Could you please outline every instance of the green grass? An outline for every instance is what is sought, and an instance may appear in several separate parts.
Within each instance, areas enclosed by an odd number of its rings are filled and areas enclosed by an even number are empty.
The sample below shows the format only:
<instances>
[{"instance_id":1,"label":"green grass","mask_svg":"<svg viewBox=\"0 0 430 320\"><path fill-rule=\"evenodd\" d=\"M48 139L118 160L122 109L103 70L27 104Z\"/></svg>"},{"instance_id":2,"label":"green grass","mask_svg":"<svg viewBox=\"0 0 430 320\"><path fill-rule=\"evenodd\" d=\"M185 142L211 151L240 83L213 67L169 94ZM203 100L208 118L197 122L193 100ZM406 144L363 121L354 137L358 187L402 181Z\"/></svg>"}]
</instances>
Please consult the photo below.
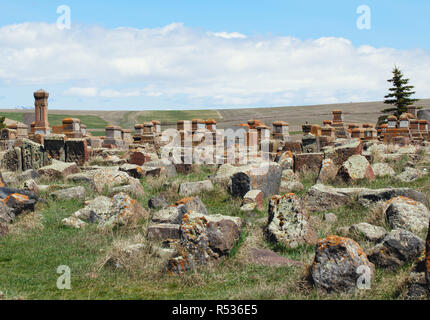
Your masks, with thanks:
<instances>
[{"instance_id":1,"label":"green grass","mask_svg":"<svg viewBox=\"0 0 430 320\"><path fill-rule=\"evenodd\" d=\"M105 136L105 131L99 131L89 130L90 133L94 136Z\"/></svg>"},{"instance_id":2,"label":"green grass","mask_svg":"<svg viewBox=\"0 0 430 320\"><path fill-rule=\"evenodd\" d=\"M300 261L306 266L311 265L314 254L314 246L306 245L292 249L268 243L261 234L267 216L268 200L264 200L264 210L250 215L239 211L241 200L232 198L221 186L215 186L215 190L199 196L212 214L239 216L245 221L243 235L228 257L215 267L206 266L179 277L164 274L158 268L148 267L142 262L125 269L103 268L97 270L98 262L105 257L115 241L129 238L137 234L144 236L145 221L136 229L121 228L112 232L103 232L92 226L82 230L73 230L61 226L61 220L83 206L83 201L51 201L47 193L42 195L48 202L38 204L37 212L43 216L43 228L24 228L27 215L22 215L14 225L14 230L20 230L0 239L0 289L8 298L19 297L26 299L396 299L399 287L409 273L410 264L396 271L390 272L377 268L372 290L358 292L352 296L320 294L306 282L307 268L289 267L269 267L250 264L243 250L254 241L261 247L271 248L283 256ZM201 166L200 170L189 175L179 174L176 178L164 179L141 179L146 193L144 198L138 200L145 208L149 197L163 195L171 203L180 199L176 191L181 182L203 180L217 171L215 166ZM323 212L311 213L312 224L317 228L319 237L335 234L337 228L368 220L370 211L354 201L350 205L332 210L339 218L333 225L322 221ZM60 264L71 267L72 290L60 290L56 288L57 274L56 269ZM355 185L374 188L404 185L391 178L382 178L371 182L361 181ZM426 177L408 185L429 194L430 178ZM306 190L314 184L315 174L301 177ZM360 239L360 246L366 248L371 245ZM96 196L87 186L89 199ZM97 273L97 277L89 277L89 273Z\"/></svg>"},{"instance_id":3,"label":"green grass","mask_svg":"<svg viewBox=\"0 0 430 320\"><path fill-rule=\"evenodd\" d=\"M48 119L50 126L55 126L62 125L62 120L65 118L79 118L81 121L81 123L86 125L88 129L104 129L108 124L105 120L98 116L92 115L79 115L57 114L49 114ZM0 112L0 115L13 120L23 122L23 112Z\"/></svg>"},{"instance_id":4,"label":"green grass","mask_svg":"<svg viewBox=\"0 0 430 320\"><path fill-rule=\"evenodd\" d=\"M138 118L139 123L141 123L153 120L159 120L163 124L173 124L180 120L205 119L212 118L216 120L220 120L219 114L214 110L171 110L167 111L144 111L143 115L139 115Z\"/></svg>"},{"instance_id":5,"label":"green grass","mask_svg":"<svg viewBox=\"0 0 430 320\"><path fill-rule=\"evenodd\" d=\"M89 129L104 129L108 124L105 120L98 116L92 115L74 115L60 114L62 115L54 114L49 114L48 117L49 124L52 126L62 125L62 120L65 118L77 118L81 120L81 123L86 125L88 130Z\"/></svg>"},{"instance_id":6,"label":"green grass","mask_svg":"<svg viewBox=\"0 0 430 320\"><path fill-rule=\"evenodd\" d=\"M4 116L9 119L16 121L22 122L23 120L23 113L21 112L0 112L0 116Z\"/></svg>"}]
</instances>

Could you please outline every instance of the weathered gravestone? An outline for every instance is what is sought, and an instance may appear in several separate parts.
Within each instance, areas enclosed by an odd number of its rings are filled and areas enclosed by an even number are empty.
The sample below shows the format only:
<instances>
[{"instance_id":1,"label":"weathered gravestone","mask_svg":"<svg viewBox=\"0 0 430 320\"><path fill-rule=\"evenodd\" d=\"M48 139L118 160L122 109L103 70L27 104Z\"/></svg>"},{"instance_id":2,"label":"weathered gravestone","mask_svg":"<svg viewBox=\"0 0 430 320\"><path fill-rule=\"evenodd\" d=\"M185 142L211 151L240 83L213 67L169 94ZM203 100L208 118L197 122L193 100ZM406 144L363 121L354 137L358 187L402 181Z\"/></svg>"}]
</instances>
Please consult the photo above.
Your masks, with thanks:
<instances>
[{"instance_id":1,"label":"weathered gravestone","mask_svg":"<svg viewBox=\"0 0 430 320\"><path fill-rule=\"evenodd\" d=\"M57 160L65 162L66 157L65 154L65 135L50 135L44 137L44 148L48 155L54 159Z\"/></svg>"},{"instance_id":2,"label":"weathered gravestone","mask_svg":"<svg viewBox=\"0 0 430 320\"><path fill-rule=\"evenodd\" d=\"M238 196L243 198L249 190L261 190L264 197L265 197L279 193L282 175L282 168L278 163L272 162L265 162L267 163L258 164L244 170L233 175L231 179L231 192L233 196Z\"/></svg>"},{"instance_id":3,"label":"weathered gravestone","mask_svg":"<svg viewBox=\"0 0 430 320\"><path fill-rule=\"evenodd\" d=\"M87 141L84 139L70 139L65 142L66 162L75 162L80 166L84 165L88 160L88 156Z\"/></svg>"},{"instance_id":4,"label":"weathered gravestone","mask_svg":"<svg viewBox=\"0 0 430 320\"><path fill-rule=\"evenodd\" d=\"M17 147L16 147L5 152L5 153L1 162L2 169L3 168L4 168L8 171L12 171L13 172L22 170L22 165L21 148Z\"/></svg>"},{"instance_id":5,"label":"weathered gravestone","mask_svg":"<svg viewBox=\"0 0 430 320\"><path fill-rule=\"evenodd\" d=\"M28 139L23 139L21 151L22 151L22 170L25 171L30 169L34 169L36 170L40 168L51 164L51 160L47 153L44 152L43 146Z\"/></svg>"}]
</instances>

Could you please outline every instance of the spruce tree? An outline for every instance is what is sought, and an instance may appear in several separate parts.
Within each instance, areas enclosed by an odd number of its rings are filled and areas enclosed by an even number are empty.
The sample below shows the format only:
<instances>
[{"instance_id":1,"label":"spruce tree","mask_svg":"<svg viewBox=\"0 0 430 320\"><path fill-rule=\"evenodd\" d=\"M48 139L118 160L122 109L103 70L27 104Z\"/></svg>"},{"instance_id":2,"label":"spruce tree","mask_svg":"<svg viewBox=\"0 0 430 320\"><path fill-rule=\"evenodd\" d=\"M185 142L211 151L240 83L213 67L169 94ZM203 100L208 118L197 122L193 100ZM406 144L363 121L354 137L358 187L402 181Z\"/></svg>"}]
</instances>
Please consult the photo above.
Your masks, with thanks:
<instances>
[{"instance_id":1,"label":"spruce tree","mask_svg":"<svg viewBox=\"0 0 430 320\"><path fill-rule=\"evenodd\" d=\"M411 90L413 90L414 86L408 84L410 79L405 79L403 74L396 66L393 70L393 78L386 81L391 82L393 87L389 88L390 93L385 96L384 104L389 104L395 106L393 108L389 108L382 110L383 113L387 113L392 114L398 117L403 113L407 112L407 107L414 104L418 99L409 98L416 92Z\"/></svg>"}]
</instances>

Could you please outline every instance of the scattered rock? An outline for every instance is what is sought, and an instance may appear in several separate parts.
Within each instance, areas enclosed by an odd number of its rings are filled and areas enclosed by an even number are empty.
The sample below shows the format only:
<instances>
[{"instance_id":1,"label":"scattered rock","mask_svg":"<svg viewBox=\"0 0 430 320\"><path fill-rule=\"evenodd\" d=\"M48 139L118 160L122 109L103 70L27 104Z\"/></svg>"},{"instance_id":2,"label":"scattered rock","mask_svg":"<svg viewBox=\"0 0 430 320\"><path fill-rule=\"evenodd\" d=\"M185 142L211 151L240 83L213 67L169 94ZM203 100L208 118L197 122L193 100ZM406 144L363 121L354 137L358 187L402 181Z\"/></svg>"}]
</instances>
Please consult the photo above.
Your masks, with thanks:
<instances>
[{"instance_id":1,"label":"scattered rock","mask_svg":"<svg viewBox=\"0 0 430 320\"><path fill-rule=\"evenodd\" d=\"M176 202L173 206L176 207L180 208L182 206L184 211L189 213L192 212L196 212L201 213L205 215L207 214L207 210L206 207L202 201L197 197L188 197L180 200Z\"/></svg>"},{"instance_id":2,"label":"scattered rock","mask_svg":"<svg viewBox=\"0 0 430 320\"><path fill-rule=\"evenodd\" d=\"M186 182L181 184L179 188L179 195L182 196L188 196L197 195L197 194L211 191L215 188L210 180L203 180L205 181L191 182Z\"/></svg>"},{"instance_id":3,"label":"scattered rock","mask_svg":"<svg viewBox=\"0 0 430 320\"><path fill-rule=\"evenodd\" d=\"M373 279L374 271L374 266L369 261L366 255L358 244L354 240L337 236L331 236L319 240L315 249L315 256L311 271L311 275L316 288L327 292L348 293L353 293L357 287L359 278L364 271L358 268L367 268L368 273Z\"/></svg>"},{"instance_id":4,"label":"scattered rock","mask_svg":"<svg viewBox=\"0 0 430 320\"><path fill-rule=\"evenodd\" d=\"M338 172L336 176L346 182L351 182L356 181L362 179L370 180L374 180L375 176L371 166L368 160L364 156L360 155L353 155L348 160L343 163Z\"/></svg>"},{"instance_id":5,"label":"scattered rock","mask_svg":"<svg viewBox=\"0 0 430 320\"><path fill-rule=\"evenodd\" d=\"M403 182L412 182L422 177L422 173L420 170L413 168L409 167L405 167L402 172L396 177Z\"/></svg>"},{"instance_id":6,"label":"scattered rock","mask_svg":"<svg viewBox=\"0 0 430 320\"><path fill-rule=\"evenodd\" d=\"M390 176L394 176L395 174L395 172L393 168L389 165L385 163L376 163L372 165L372 168L375 175L375 177L381 177Z\"/></svg>"},{"instance_id":7,"label":"scattered rock","mask_svg":"<svg viewBox=\"0 0 430 320\"><path fill-rule=\"evenodd\" d=\"M328 158L322 161L322 165L317 179L317 183L327 183L332 181L336 178L339 168L334 162L332 159Z\"/></svg>"},{"instance_id":8,"label":"scattered rock","mask_svg":"<svg viewBox=\"0 0 430 320\"><path fill-rule=\"evenodd\" d=\"M131 198L126 193L120 193L115 195L112 199L101 196L89 201L86 206L73 214L73 216L90 223L97 223L99 227L104 228L120 226L122 225L135 224L139 218L143 217L147 214L137 201Z\"/></svg>"},{"instance_id":9,"label":"scattered rock","mask_svg":"<svg viewBox=\"0 0 430 320\"><path fill-rule=\"evenodd\" d=\"M279 192L281 181L282 170L279 164L274 162L262 162L264 163L254 165L248 170L241 171L233 175L231 179L231 195L243 198L248 191L253 190L261 190L264 197L276 194Z\"/></svg>"},{"instance_id":10,"label":"scattered rock","mask_svg":"<svg viewBox=\"0 0 430 320\"><path fill-rule=\"evenodd\" d=\"M337 145L334 147L329 147L325 149L325 159L329 158L333 160L333 161L336 166L340 166L352 156L357 155L361 155L363 150L363 145L360 139L349 139L342 141L341 145ZM340 141L339 139L335 141L338 143Z\"/></svg>"},{"instance_id":11,"label":"scattered rock","mask_svg":"<svg viewBox=\"0 0 430 320\"><path fill-rule=\"evenodd\" d=\"M252 248L250 250L250 263L259 264L271 267L286 266L301 266L300 262L284 257L268 249Z\"/></svg>"},{"instance_id":12,"label":"scattered rock","mask_svg":"<svg viewBox=\"0 0 430 320\"><path fill-rule=\"evenodd\" d=\"M23 183L22 188L24 190L30 191L36 193L34 194L38 194L40 191L39 187L36 182L32 179L28 179L30 180L27 180Z\"/></svg>"},{"instance_id":13,"label":"scattered rock","mask_svg":"<svg viewBox=\"0 0 430 320\"><path fill-rule=\"evenodd\" d=\"M356 240L360 240L361 237L364 237L365 240L372 242L378 242L382 240L387 235L387 231L383 228L378 226L376 226L363 222L364 223L359 223L351 226L349 229L349 235L355 239Z\"/></svg>"},{"instance_id":14,"label":"scattered rock","mask_svg":"<svg viewBox=\"0 0 430 320\"><path fill-rule=\"evenodd\" d=\"M84 187L80 186L76 186L76 187L69 188L56 191L50 194L56 199L61 200L70 200L74 199L79 200L85 199L85 197L86 191Z\"/></svg>"},{"instance_id":15,"label":"scattered rock","mask_svg":"<svg viewBox=\"0 0 430 320\"><path fill-rule=\"evenodd\" d=\"M221 256L227 255L231 250L240 237L241 231L241 222L240 218L217 215L213 216L203 215L199 213L184 214L180 229L180 238L178 251L180 252L180 255L171 259L167 263L166 270L174 274L179 274L191 269L197 264L203 265L214 262Z\"/></svg>"},{"instance_id":16,"label":"scattered rock","mask_svg":"<svg viewBox=\"0 0 430 320\"><path fill-rule=\"evenodd\" d=\"M153 197L148 200L148 208L153 209L160 209L168 207L169 205L168 201L163 197Z\"/></svg>"},{"instance_id":17,"label":"scattered rock","mask_svg":"<svg viewBox=\"0 0 430 320\"><path fill-rule=\"evenodd\" d=\"M303 153L299 154L294 154L294 172L298 173L303 172L319 172L320 169L324 158L324 154L322 153Z\"/></svg>"},{"instance_id":18,"label":"scattered rock","mask_svg":"<svg viewBox=\"0 0 430 320\"><path fill-rule=\"evenodd\" d=\"M149 240L154 241L163 241L169 239L180 239L180 235L179 230L180 225L178 224L174 224L162 223L160 224L154 224L149 226L147 232L147 236Z\"/></svg>"},{"instance_id":19,"label":"scattered rock","mask_svg":"<svg viewBox=\"0 0 430 320\"><path fill-rule=\"evenodd\" d=\"M335 188L321 184L316 184L307 191L303 198L306 209L310 212L322 212L331 210L346 205L350 202L350 196L347 194Z\"/></svg>"},{"instance_id":20,"label":"scattered rock","mask_svg":"<svg viewBox=\"0 0 430 320\"><path fill-rule=\"evenodd\" d=\"M396 197L386 202L386 206L385 215L387 221L389 225L392 229L405 229L417 234L427 229L430 217L430 213L426 206L421 203L411 199L403 197Z\"/></svg>"},{"instance_id":21,"label":"scattered rock","mask_svg":"<svg viewBox=\"0 0 430 320\"><path fill-rule=\"evenodd\" d=\"M55 178L59 179L66 178L68 175L78 173L79 169L76 163L70 163L62 162L57 160L53 160L51 165L40 168L37 172L39 174L48 178Z\"/></svg>"},{"instance_id":22,"label":"scattered rock","mask_svg":"<svg viewBox=\"0 0 430 320\"><path fill-rule=\"evenodd\" d=\"M370 261L383 268L392 269L402 266L406 263L414 261L421 253L425 247L424 241L416 236L412 233L406 230L401 229L397 229L392 231L384 238L382 242L369 250L368 255Z\"/></svg>"},{"instance_id":23,"label":"scattered rock","mask_svg":"<svg viewBox=\"0 0 430 320\"><path fill-rule=\"evenodd\" d=\"M134 178L139 179L145 176L145 173L143 169L139 166L135 164L123 164L119 167L119 171L121 171L125 172L129 175Z\"/></svg>"},{"instance_id":24,"label":"scattered rock","mask_svg":"<svg viewBox=\"0 0 430 320\"><path fill-rule=\"evenodd\" d=\"M317 236L315 232L312 228L308 220L299 198L293 194L287 194L283 196L276 196L271 199L269 203L269 212L268 225L266 229L266 235L269 241L294 248L302 244L315 244L317 240Z\"/></svg>"},{"instance_id":25,"label":"scattered rock","mask_svg":"<svg viewBox=\"0 0 430 320\"><path fill-rule=\"evenodd\" d=\"M74 216L70 216L70 217L62 219L62 223L64 226L73 228L77 229L81 229L88 225L87 223L78 218Z\"/></svg>"},{"instance_id":26,"label":"scattered rock","mask_svg":"<svg viewBox=\"0 0 430 320\"><path fill-rule=\"evenodd\" d=\"M250 210L243 210L246 211L251 211L256 208L258 210L263 210L263 193L259 190L251 190L245 194L244 199L243 197L242 208L245 206L252 207L254 208Z\"/></svg>"},{"instance_id":27,"label":"scattered rock","mask_svg":"<svg viewBox=\"0 0 430 320\"><path fill-rule=\"evenodd\" d=\"M180 224L185 213L187 213L185 206L180 206L178 207L172 206L160 210L154 213L151 221L155 223L177 224Z\"/></svg>"}]
</instances>

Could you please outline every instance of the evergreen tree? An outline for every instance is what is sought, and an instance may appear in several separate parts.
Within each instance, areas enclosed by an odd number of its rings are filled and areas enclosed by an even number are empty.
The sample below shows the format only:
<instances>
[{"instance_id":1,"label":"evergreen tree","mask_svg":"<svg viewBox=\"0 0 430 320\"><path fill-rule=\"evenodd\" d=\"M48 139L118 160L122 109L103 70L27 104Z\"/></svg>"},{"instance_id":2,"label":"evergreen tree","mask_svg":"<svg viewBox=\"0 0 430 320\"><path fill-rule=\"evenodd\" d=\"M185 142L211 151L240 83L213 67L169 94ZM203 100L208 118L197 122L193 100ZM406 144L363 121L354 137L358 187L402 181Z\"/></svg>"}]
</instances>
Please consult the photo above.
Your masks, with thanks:
<instances>
[{"instance_id":1,"label":"evergreen tree","mask_svg":"<svg viewBox=\"0 0 430 320\"><path fill-rule=\"evenodd\" d=\"M385 97L384 103L387 104L394 105L394 108L389 108L382 110L383 113L387 113L392 114L398 117L403 113L407 112L407 107L414 104L419 99L415 99L409 98L416 92L412 91L415 86L408 85L410 79L405 79L401 71L396 66L393 70L393 79L386 80L392 84L392 87L388 89L391 92L387 95Z\"/></svg>"}]
</instances>

